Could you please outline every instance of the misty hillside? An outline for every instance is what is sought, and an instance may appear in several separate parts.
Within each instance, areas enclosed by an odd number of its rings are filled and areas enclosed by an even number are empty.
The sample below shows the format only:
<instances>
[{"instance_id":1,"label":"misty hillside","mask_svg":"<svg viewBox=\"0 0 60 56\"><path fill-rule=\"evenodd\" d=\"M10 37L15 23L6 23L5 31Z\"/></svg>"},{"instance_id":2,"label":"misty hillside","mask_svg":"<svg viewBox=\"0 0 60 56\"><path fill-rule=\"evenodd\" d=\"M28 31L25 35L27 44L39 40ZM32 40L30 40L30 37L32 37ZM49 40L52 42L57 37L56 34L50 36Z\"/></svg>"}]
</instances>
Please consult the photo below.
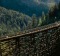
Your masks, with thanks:
<instances>
[{"instance_id":1,"label":"misty hillside","mask_svg":"<svg viewBox=\"0 0 60 56\"><path fill-rule=\"evenodd\" d=\"M32 16L34 14L38 15L36 16L41 16L43 11L46 13L47 13L50 7L56 5L54 4L59 2L59 0L0 0L0 6L6 7L8 9L12 9L26 14L30 16Z\"/></svg>"},{"instance_id":2,"label":"misty hillside","mask_svg":"<svg viewBox=\"0 0 60 56\"><path fill-rule=\"evenodd\" d=\"M0 36L3 32L3 34L11 33L10 34L12 33L13 34L17 32L21 32L20 31L25 29L29 23L30 25L31 23L31 17L28 16L22 13L20 13L16 11L5 9L7 8L0 7Z\"/></svg>"},{"instance_id":3,"label":"misty hillside","mask_svg":"<svg viewBox=\"0 0 60 56\"><path fill-rule=\"evenodd\" d=\"M60 20L60 2L57 6L56 4L53 9L48 12L50 13L46 14L43 12L41 17L36 17L35 13L34 15L33 13L32 17L29 16L20 12L19 12L12 10L7 9L3 7L0 7L0 35L10 34L14 34L18 32L20 32L24 30L26 30L37 27L39 26L39 27L43 25L49 24Z\"/></svg>"},{"instance_id":4,"label":"misty hillside","mask_svg":"<svg viewBox=\"0 0 60 56\"><path fill-rule=\"evenodd\" d=\"M55 0L50 0L52 1L47 0L48 1L42 0L28 0L30 1L26 0L27 1L23 0L14 0L16 1L12 0L14 1L10 0L9 1L7 0L0 0L0 35L13 34L18 33L16 32L20 32L27 29L27 30L32 28L39 27L43 25L49 24L55 22L55 21L59 21L60 19L60 4L56 5L53 6L52 9L49 10L50 6L49 8L50 4L52 5L52 2L55 3L59 3L57 2L59 1L55 2ZM40 3L37 2L40 1ZM40 15L39 16L39 17L36 16ZM22 3L19 3L20 2ZM29 4L30 3L32 4ZM32 5L34 6L31 6Z\"/></svg>"}]
</instances>

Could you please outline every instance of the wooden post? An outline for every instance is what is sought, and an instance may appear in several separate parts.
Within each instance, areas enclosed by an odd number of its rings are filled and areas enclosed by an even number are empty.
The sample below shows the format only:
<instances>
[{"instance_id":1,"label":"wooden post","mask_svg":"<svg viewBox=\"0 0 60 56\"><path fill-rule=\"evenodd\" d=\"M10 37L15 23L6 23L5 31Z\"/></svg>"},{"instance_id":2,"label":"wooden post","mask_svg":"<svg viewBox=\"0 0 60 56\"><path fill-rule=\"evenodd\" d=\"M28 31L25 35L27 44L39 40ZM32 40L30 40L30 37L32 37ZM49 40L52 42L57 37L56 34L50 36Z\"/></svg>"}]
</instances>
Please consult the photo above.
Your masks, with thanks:
<instances>
[{"instance_id":1,"label":"wooden post","mask_svg":"<svg viewBox=\"0 0 60 56\"><path fill-rule=\"evenodd\" d=\"M16 44L13 56L20 56L20 49L19 38L16 38L15 41L15 46Z\"/></svg>"},{"instance_id":2,"label":"wooden post","mask_svg":"<svg viewBox=\"0 0 60 56\"><path fill-rule=\"evenodd\" d=\"M29 48L30 48L32 52L30 52L32 53L28 55L31 56L35 56L35 49L36 51L35 44L35 34L31 34L30 37L30 42L31 40L30 44Z\"/></svg>"},{"instance_id":3,"label":"wooden post","mask_svg":"<svg viewBox=\"0 0 60 56\"><path fill-rule=\"evenodd\" d=\"M0 56L2 56L1 44L1 40L0 43Z\"/></svg>"}]
</instances>

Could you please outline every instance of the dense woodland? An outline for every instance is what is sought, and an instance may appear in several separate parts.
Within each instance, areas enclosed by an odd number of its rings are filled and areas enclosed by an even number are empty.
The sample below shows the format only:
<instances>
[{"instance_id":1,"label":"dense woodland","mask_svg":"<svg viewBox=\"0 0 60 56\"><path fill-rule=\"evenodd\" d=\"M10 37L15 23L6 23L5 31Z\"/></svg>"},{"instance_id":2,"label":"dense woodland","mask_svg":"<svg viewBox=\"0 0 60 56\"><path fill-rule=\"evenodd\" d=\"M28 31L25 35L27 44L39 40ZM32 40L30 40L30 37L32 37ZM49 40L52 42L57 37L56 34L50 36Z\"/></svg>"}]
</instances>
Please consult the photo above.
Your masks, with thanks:
<instances>
[{"instance_id":1,"label":"dense woodland","mask_svg":"<svg viewBox=\"0 0 60 56\"><path fill-rule=\"evenodd\" d=\"M57 5L56 5L50 9L48 13L45 15L43 11L42 14L42 16L38 17L37 17L34 13L31 17L25 14L21 13L17 11L7 9L3 7L0 7L0 36L8 34L17 34L15 33L20 32L27 29L27 30L32 28L39 27L43 25L49 24L55 22L55 21L59 21L60 19L60 3Z\"/></svg>"}]
</instances>

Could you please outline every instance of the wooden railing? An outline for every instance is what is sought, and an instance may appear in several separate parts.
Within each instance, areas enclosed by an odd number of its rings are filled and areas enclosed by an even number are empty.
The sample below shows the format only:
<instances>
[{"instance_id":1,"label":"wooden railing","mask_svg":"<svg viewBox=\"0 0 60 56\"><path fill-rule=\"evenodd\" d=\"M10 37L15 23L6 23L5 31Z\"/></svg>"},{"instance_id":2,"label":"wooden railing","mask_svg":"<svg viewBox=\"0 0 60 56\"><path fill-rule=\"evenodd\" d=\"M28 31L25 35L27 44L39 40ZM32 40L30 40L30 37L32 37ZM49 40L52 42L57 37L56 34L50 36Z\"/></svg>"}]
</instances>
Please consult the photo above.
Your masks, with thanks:
<instances>
[{"instance_id":1,"label":"wooden railing","mask_svg":"<svg viewBox=\"0 0 60 56\"><path fill-rule=\"evenodd\" d=\"M56 47L57 43L58 44L60 37L60 21L58 22L57 22L47 25L40 27L39 27L32 29L26 30L20 33L15 36L8 36L0 37L0 56L51 56L52 54L55 55L52 53L55 53Z\"/></svg>"}]
</instances>

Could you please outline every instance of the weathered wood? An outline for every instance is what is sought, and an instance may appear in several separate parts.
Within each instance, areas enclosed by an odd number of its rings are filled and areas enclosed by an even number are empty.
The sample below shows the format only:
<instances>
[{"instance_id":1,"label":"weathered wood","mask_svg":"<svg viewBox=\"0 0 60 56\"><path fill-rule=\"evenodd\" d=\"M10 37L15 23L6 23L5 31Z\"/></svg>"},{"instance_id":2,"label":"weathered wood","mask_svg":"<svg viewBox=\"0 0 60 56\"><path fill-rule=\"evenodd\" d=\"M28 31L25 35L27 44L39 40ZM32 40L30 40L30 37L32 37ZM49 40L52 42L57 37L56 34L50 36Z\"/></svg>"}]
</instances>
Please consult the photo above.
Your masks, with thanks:
<instances>
[{"instance_id":1,"label":"weathered wood","mask_svg":"<svg viewBox=\"0 0 60 56\"><path fill-rule=\"evenodd\" d=\"M16 44L15 49L13 55L14 56L20 56L20 46L19 39L21 38L16 38L15 41L15 46Z\"/></svg>"},{"instance_id":2,"label":"weathered wood","mask_svg":"<svg viewBox=\"0 0 60 56\"><path fill-rule=\"evenodd\" d=\"M19 35L9 37L11 36L6 37L8 36L6 36L0 37L0 41L3 41L13 39L21 37L26 36L37 33L45 31L51 29L56 28L60 26L60 21L58 22L57 22L47 25L35 28L27 30L24 31L19 34Z\"/></svg>"},{"instance_id":3,"label":"weathered wood","mask_svg":"<svg viewBox=\"0 0 60 56\"><path fill-rule=\"evenodd\" d=\"M55 53L55 50L56 46L60 40L59 41L60 37L60 27L59 29L60 25L60 22L56 22L58 23L55 23L48 25L36 28L27 30L27 31L21 33L21 34L14 36L0 38L0 45L1 43L0 50L0 56L5 56L3 55L8 56L51 56L51 54L55 55L52 53ZM1 45L3 47L1 50ZM4 55L1 54L5 53L4 54Z\"/></svg>"},{"instance_id":4,"label":"weathered wood","mask_svg":"<svg viewBox=\"0 0 60 56\"><path fill-rule=\"evenodd\" d=\"M0 44L0 56L2 56L1 44L1 41Z\"/></svg>"}]
</instances>

